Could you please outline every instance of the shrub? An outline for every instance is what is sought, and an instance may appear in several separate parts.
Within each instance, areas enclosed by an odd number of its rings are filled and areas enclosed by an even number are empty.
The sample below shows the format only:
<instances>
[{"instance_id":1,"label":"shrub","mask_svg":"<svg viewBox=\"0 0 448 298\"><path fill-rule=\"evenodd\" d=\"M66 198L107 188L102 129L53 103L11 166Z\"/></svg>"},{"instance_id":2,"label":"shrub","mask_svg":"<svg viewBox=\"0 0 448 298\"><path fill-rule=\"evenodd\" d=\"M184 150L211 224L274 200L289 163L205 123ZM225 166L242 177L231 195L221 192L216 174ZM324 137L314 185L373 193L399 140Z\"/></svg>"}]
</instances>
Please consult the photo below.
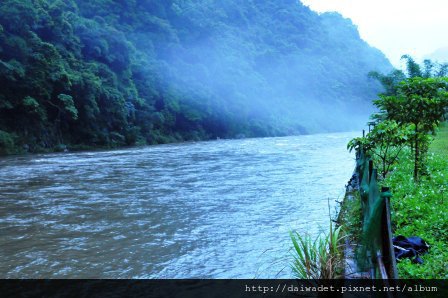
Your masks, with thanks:
<instances>
[{"instance_id":1,"label":"shrub","mask_svg":"<svg viewBox=\"0 0 448 298\"><path fill-rule=\"evenodd\" d=\"M0 155L11 154L15 152L15 143L14 138L15 140L15 135L4 131L0 130Z\"/></svg>"}]
</instances>

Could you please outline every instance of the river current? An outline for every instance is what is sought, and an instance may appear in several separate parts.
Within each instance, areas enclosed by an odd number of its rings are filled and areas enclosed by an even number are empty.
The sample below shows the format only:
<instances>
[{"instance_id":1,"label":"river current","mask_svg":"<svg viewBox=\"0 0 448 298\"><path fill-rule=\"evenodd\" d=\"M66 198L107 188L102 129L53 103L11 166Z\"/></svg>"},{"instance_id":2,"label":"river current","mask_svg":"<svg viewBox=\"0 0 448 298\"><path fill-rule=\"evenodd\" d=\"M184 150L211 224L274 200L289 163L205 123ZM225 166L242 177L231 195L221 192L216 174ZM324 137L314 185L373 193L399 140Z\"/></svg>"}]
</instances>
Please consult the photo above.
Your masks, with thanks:
<instances>
[{"instance_id":1,"label":"river current","mask_svg":"<svg viewBox=\"0 0 448 298\"><path fill-rule=\"evenodd\" d=\"M0 158L0 278L292 278L289 230L315 235L329 227L329 209L334 214L336 206L335 200L343 197L345 184L351 176L354 166L354 155L347 152L346 143L357 133L336 133L291 137L229 140L163 145L102 152L67 153Z\"/></svg>"}]
</instances>

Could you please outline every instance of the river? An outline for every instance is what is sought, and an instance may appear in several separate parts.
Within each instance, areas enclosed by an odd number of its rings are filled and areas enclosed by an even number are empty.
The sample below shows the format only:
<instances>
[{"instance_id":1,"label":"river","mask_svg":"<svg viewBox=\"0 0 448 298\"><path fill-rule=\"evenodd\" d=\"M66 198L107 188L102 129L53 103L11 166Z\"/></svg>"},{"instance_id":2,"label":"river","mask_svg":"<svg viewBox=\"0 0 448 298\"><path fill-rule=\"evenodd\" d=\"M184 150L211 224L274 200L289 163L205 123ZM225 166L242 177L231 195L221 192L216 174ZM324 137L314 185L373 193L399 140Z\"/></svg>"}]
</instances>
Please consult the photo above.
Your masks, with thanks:
<instances>
[{"instance_id":1,"label":"river","mask_svg":"<svg viewBox=\"0 0 448 298\"><path fill-rule=\"evenodd\" d=\"M292 278L290 266L291 259L289 231L293 230L314 235L329 228L328 199L333 213L336 206L335 200L343 197L345 184L349 179L354 167L354 156L346 151L346 143L357 133L334 133L291 137L229 140L162 145L102 152L67 153L8 157L0 159L0 278Z\"/></svg>"}]
</instances>

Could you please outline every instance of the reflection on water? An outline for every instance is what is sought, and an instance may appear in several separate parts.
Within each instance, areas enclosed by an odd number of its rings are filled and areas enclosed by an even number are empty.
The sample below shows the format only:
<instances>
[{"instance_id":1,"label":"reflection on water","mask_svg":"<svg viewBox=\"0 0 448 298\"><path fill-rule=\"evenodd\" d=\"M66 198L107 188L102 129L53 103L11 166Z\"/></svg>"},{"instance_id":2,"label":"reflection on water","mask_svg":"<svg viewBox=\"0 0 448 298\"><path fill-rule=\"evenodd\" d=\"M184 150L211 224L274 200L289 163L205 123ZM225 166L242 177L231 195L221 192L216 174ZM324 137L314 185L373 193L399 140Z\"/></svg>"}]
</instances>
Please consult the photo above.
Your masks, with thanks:
<instances>
[{"instance_id":1,"label":"reflection on water","mask_svg":"<svg viewBox=\"0 0 448 298\"><path fill-rule=\"evenodd\" d=\"M0 159L0 278L237 278L260 278L291 277L289 230L293 229L314 234L328 226L327 198L335 199L343 195L343 188L354 167L353 156L346 151L346 143L355 133L340 133L296 137L232 140L166 145L106 152L54 154Z\"/></svg>"}]
</instances>

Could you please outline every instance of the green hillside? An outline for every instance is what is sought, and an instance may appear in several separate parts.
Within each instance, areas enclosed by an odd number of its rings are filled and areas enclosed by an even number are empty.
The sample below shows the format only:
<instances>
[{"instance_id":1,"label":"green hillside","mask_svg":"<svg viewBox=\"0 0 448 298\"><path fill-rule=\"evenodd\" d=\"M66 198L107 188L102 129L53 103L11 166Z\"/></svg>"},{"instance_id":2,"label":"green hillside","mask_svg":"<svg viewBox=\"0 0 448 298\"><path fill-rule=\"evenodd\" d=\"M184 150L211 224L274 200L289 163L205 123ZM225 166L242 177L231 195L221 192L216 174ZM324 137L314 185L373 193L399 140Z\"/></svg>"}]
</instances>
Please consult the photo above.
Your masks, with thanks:
<instances>
[{"instance_id":1,"label":"green hillside","mask_svg":"<svg viewBox=\"0 0 448 298\"><path fill-rule=\"evenodd\" d=\"M381 89L378 83L367 78L368 71L388 72L392 67L383 54L360 39L356 26L336 13L317 14L295 0L240 1L234 0L157 0L131 1L93 0L89 1L31 0L3 0L0 5L0 153L37 152L68 148L113 147L138 144L151 144L200 139L283 135L345 130L365 121L371 111L371 101Z\"/></svg>"}]
</instances>

